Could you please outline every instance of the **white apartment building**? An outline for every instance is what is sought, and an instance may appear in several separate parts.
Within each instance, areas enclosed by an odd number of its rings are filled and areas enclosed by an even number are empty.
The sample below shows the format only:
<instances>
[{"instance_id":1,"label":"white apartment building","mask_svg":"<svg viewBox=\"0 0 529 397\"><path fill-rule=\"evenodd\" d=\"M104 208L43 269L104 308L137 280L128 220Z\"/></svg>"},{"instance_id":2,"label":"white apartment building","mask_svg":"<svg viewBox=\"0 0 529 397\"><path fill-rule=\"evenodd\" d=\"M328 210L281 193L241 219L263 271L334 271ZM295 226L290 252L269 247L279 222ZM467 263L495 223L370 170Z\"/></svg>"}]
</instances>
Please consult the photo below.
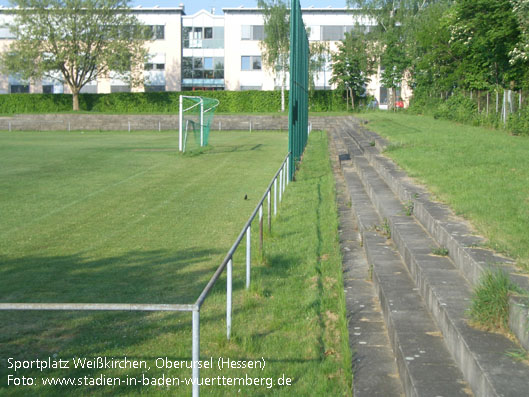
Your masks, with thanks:
<instances>
[{"instance_id":1,"label":"white apartment building","mask_svg":"<svg viewBox=\"0 0 529 397\"><path fill-rule=\"evenodd\" d=\"M180 91L182 87L181 75L182 47L182 18L184 14L184 7L181 5L175 8L164 8L156 7L148 8L136 7L131 11L143 23L151 28L154 37L147 44L150 60L144 67L145 84L140 87L131 87L117 76L111 73L107 78L102 78L87 85L82 89L81 93L103 93L137 91ZM48 80L33 82L22 81L16 76L0 76L0 93L68 93L68 87L61 84L55 80ZM0 51L5 51L11 41L15 39L7 27L13 17L11 9L0 7Z\"/></svg>"},{"instance_id":2,"label":"white apartment building","mask_svg":"<svg viewBox=\"0 0 529 397\"><path fill-rule=\"evenodd\" d=\"M131 10L140 21L152 28L153 40L147 43L151 61L144 65L145 84L141 87L132 88L112 74L84 87L83 93L103 93L137 91L229 90L272 90L280 88L281 82L280 76L273 70L267 70L262 63L262 51L260 42L264 37L264 23L262 11L257 8L223 8L223 16L203 10L191 15L186 15L184 4L174 8L148 8L136 7ZM327 43L330 52L336 51L338 42L344 38L344 34L359 26L365 30L370 30L375 23L359 11L342 8L319 8L309 7L301 10L311 43L317 41ZM68 89L56 81L22 82L15 76L0 76L0 93L66 93ZM14 38L6 27L12 16L9 8L0 8L0 51L4 50ZM329 57L328 62L314 77L315 89L331 89L332 64ZM387 100L387 90L380 85L380 70L372 78L366 90L382 104ZM405 100L412 94L403 82L401 93Z\"/></svg>"}]
</instances>

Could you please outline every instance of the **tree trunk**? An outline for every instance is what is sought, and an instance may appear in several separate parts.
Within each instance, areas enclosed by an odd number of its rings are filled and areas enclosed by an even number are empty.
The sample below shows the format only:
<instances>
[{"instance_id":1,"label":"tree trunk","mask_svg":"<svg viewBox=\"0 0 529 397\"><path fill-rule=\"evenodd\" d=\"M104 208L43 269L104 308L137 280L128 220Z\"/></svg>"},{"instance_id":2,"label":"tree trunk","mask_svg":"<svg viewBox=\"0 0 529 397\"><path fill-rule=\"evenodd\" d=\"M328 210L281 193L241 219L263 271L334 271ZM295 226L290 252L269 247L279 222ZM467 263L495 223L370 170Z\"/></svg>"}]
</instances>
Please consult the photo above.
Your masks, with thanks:
<instances>
[{"instance_id":1,"label":"tree trunk","mask_svg":"<svg viewBox=\"0 0 529 397\"><path fill-rule=\"evenodd\" d=\"M285 112L285 94L286 78L286 74L284 70L281 71L282 75L281 94L281 112Z\"/></svg>"},{"instance_id":2,"label":"tree trunk","mask_svg":"<svg viewBox=\"0 0 529 397\"><path fill-rule=\"evenodd\" d=\"M390 97L388 102L389 104L390 109L394 111L396 110L396 87L392 87L390 90Z\"/></svg>"},{"instance_id":3,"label":"tree trunk","mask_svg":"<svg viewBox=\"0 0 529 397\"><path fill-rule=\"evenodd\" d=\"M80 110L79 105L79 91L77 90L72 90L72 97L73 111L78 111Z\"/></svg>"},{"instance_id":4,"label":"tree trunk","mask_svg":"<svg viewBox=\"0 0 529 397\"><path fill-rule=\"evenodd\" d=\"M498 88L496 88L496 114L498 114L499 108L499 97Z\"/></svg>"},{"instance_id":5,"label":"tree trunk","mask_svg":"<svg viewBox=\"0 0 529 397\"><path fill-rule=\"evenodd\" d=\"M351 102L352 106L352 110L356 109L355 108L354 98L352 88L349 88L350 92Z\"/></svg>"}]
</instances>

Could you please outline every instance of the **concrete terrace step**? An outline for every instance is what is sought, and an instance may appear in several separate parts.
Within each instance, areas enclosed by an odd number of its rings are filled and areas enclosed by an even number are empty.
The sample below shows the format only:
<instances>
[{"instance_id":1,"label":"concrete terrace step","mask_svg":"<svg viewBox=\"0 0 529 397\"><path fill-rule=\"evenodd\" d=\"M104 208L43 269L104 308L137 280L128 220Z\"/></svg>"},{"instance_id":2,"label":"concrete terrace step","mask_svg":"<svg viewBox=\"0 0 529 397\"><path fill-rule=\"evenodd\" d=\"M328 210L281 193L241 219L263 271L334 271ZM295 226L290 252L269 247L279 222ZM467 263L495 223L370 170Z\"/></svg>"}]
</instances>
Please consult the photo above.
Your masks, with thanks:
<instances>
[{"instance_id":1,"label":"concrete terrace step","mask_svg":"<svg viewBox=\"0 0 529 397\"><path fill-rule=\"evenodd\" d=\"M338 151L330 144L331 156L336 182L337 202L340 221L339 232L343 258L343 277L349 333L349 343L353 352L354 392L354 397L400 397L404 395L392 349L382 313L373 284L369 279L369 268L364 251L360 243L361 237L351 209L349 205L350 199L340 166Z\"/></svg>"},{"instance_id":2,"label":"concrete terrace step","mask_svg":"<svg viewBox=\"0 0 529 397\"><path fill-rule=\"evenodd\" d=\"M405 394L411 396L467 396L472 393L443 342L440 331L432 319L413 282L399 256L386 239L373 232L374 226L380 224L380 218L371 204L357 175L345 160L341 164L357 225L362 236L363 246L367 255L369 264L373 266L372 275L364 274L364 277L372 277L389 333L389 337ZM356 290L349 289L352 280L349 268L352 262L358 268L363 261L355 251L344 252L344 280L347 296L351 293L354 297L348 300L348 318L352 321L359 316L354 313L365 312L366 308L359 308L359 302L366 302L366 293L359 282L360 277L356 276ZM370 375L365 372L355 373L355 395L386 395L378 384L371 385L357 384ZM379 351L372 349L362 349L362 344L352 348L361 352L360 367L371 364L370 360L380 360L379 356L369 359L369 355L376 355ZM372 322L366 327L364 316L364 322L351 322L353 327L357 325L361 332L353 331L353 335L360 335L364 340L374 336L366 335L366 331L372 332ZM340 140L335 137L337 157L344 151ZM372 319L373 313L368 311L367 317Z\"/></svg>"},{"instance_id":3,"label":"concrete terrace step","mask_svg":"<svg viewBox=\"0 0 529 397\"><path fill-rule=\"evenodd\" d=\"M349 126L340 128L342 143L348 150L356 172L343 167L346 180L351 192L352 204L362 229L364 247L373 269L373 276L380 289L381 302L385 302L388 328L398 334L398 322L390 317L393 310L409 313L408 323L423 323L412 314L427 310L434 319L439 331L416 329L417 335L437 335L448 350L475 394L481 396L520 396L527 392L526 388L529 367L508 357L505 351L519 347L506 337L477 330L468 326L465 315L471 297L471 286L450 258L431 255L432 248L437 247L437 243L413 216L407 216L404 204L396 198L392 191L362 154L374 146L365 135L352 135ZM380 236L373 232L375 217L373 208L391 231L391 237L398 250L399 255ZM453 395L454 391L447 387L444 393L442 388L439 395ZM431 368L445 367L453 371L452 365L446 364L434 366L430 362ZM443 359L444 354L436 351L432 356ZM392 276L399 280L396 286L391 284ZM405 385L410 382L406 380L406 371L402 370ZM400 308L395 310L395 302L399 302ZM463 385L460 392L469 392ZM418 395L431 395L429 391ZM404 365L400 359L399 370ZM399 261L401 257L406 267ZM423 358L419 353L417 359ZM437 378L434 371L431 375ZM398 357L398 349L394 348Z\"/></svg>"},{"instance_id":4,"label":"concrete terrace step","mask_svg":"<svg viewBox=\"0 0 529 397\"><path fill-rule=\"evenodd\" d=\"M403 171L399 169L392 161L380 155L381 151L389 145L387 141L376 134L365 129L362 124L351 118L344 121L348 128L346 139L355 152L360 151L390 188L400 201L413 206L413 212L415 217L434 238L440 246L447 248L450 256L456 265L471 284L476 286L486 270L501 269L509 275L512 281L525 290L529 292L529 277L520 274L513 265L513 260L497 254L491 250L483 248L477 246L483 243L484 239L474 234L470 226L460 219L456 218L450 209L446 206L432 201L426 191L412 183ZM526 299L512 296L509 303L510 307L509 323L511 330L525 349L529 351L529 305Z\"/></svg>"}]
</instances>

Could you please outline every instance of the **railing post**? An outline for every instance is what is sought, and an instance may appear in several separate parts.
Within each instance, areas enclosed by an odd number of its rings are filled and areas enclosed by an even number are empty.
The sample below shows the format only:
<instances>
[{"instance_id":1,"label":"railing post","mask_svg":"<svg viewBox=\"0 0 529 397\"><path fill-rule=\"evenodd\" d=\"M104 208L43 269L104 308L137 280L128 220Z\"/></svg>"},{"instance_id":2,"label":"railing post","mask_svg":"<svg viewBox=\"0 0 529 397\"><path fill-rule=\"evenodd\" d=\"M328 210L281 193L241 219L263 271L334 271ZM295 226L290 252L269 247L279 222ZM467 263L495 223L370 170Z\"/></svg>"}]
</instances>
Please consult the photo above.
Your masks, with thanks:
<instances>
[{"instance_id":1,"label":"railing post","mask_svg":"<svg viewBox=\"0 0 529 397\"><path fill-rule=\"evenodd\" d=\"M251 261L251 222L247 229L246 234L246 289L249 289L250 285L251 262Z\"/></svg>"},{"instance_id":2,"label":"railing post","mask_svg":"<svg viewBox=\"0 0 529 397\"><path fill-rule=\"evenodd\" d=\"M179 151L182 152L183 150L183 97L181 94L179 97Z\"/></svg>"},{"instance_id":3,"label":"railing post","mask_svg":"<svg viewBox=\"0 0 529 397\"><path fill-rule=\"evenodd\" d=\"M269 189L268 194L268 203L267 210L268 226L268 230L270 234L271 232L271 192Z\"/></svg>"},{"instance_id":4,"label":"railing post","mask_svg":"<svg viewBox=\"0 0 529 397\"><path fill-rule=\"evenodd\" d=\"M261 258L263 255L263 205L261 204L259 211L259 249L260 247Z\"/></svg>"},{"instance_id":5,"label":"railing post","mask_svg":"<svg viewBox=\"0 0 529 397\"><path fill-rule=\"evenodd\" d=\"M283 168L283 185L282 183L283 193L284 193L286 189L287 174L286 170L286 163L284 163Z\"/></svg>"},{"instance_id":6,"label":"railing post","mask_svg":"<svg viewBox=\"0 0 529 397\"><path fill-rule=\"evenodd\" d=\"M198 308L192 311L192 371L192 397L199 397L199 377L200 375L198 363L200 359L200 312Z\"/></svg>"},{"instance_id":7,"label":"railing post","mask_svg":"<svg viewBox=\"0 0 529 397\"><path fill-rule=\"evenodd\" d=\"M276 216L277 212L277 176L274 180L274 216Z\"/></svg>"},{"instance_id":8,"label":"railing post","mask_svg":"<svg viewBox=\"0 0 529 397\"><path fill-rule=\"evenodd\" d=\"M226 312L227 334L227 339L230 340L231 331L232 309L232 258L230 258L227 265L227 308Z\"/></svg>"},{"instance_id":9,"label":"railing post","mask_svg":"<svg viewBox=\"0 0 529 397\"><path fill-rule=\"evenodd\" d=\"M282 199L282 192L283 174L283 168L282 166L279 175L279 203L281 203Z\"/></svg>"},{"instance_id":10,"label":"railing post","mask_svg":"<svg viewBox=\"0 0 529 397\"><path fill-rule=\"evenodd\" d=\"M288 173L290 169L290 157L287 157L286 163L287 165L286 170L287 168L287 175L286 180L287 185L289 184L290 180Z\"/></svg>"}]
</instances>

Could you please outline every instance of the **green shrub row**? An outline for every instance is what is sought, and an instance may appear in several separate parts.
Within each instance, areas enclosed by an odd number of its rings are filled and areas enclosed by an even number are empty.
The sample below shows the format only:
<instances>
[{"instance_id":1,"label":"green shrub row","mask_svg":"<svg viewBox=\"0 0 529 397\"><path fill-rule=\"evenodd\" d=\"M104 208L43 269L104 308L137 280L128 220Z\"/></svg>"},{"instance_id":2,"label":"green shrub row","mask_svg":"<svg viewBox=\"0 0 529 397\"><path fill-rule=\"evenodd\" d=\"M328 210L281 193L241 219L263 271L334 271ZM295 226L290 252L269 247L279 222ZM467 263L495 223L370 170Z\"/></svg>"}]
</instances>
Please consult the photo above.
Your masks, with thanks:
<instances>
[{"instance_id":1,"label":"green shrub row","mask_svg":"<svg viewBox=\"0 0 529 397\"><path fill-rule=\"evenodd\" d=\"M227 113L267 113L280 111L281 105L281 91L201 91L187 92L126 93L98 94L81 94L79 99L81 111L109 113L178 113L179 103L179 95L202 95L220 100L218 112ZM72 110L72 96L68 94L9 94L0 96L0 114L41 113L49 113L68 112ZM341 91L311 91L309 101L310 110L319 112L334 111L343 111L347 108ZM288 108L288 91L285 95L287 110Z\"/></svg>"},{"instance_id":2,"label":"green shrub row","mask_svg":"<svg viewBox=\"0 0 529 397\"><path fill-rule=\"evenodd\" d=\"M529 135L529 107L526 107L514 113L510 114L504 127L500 114L492 111L487 114L484 110L479 113L477 103L473 100L461 93L456 93L445 100L438 97L433 98L426 95L415 95L411 102L408 111L412 113L432 115L433 117L455 121L476 126L483 126L495 128L505 128L515 135Z\"/></svg>"}]
</instances>

